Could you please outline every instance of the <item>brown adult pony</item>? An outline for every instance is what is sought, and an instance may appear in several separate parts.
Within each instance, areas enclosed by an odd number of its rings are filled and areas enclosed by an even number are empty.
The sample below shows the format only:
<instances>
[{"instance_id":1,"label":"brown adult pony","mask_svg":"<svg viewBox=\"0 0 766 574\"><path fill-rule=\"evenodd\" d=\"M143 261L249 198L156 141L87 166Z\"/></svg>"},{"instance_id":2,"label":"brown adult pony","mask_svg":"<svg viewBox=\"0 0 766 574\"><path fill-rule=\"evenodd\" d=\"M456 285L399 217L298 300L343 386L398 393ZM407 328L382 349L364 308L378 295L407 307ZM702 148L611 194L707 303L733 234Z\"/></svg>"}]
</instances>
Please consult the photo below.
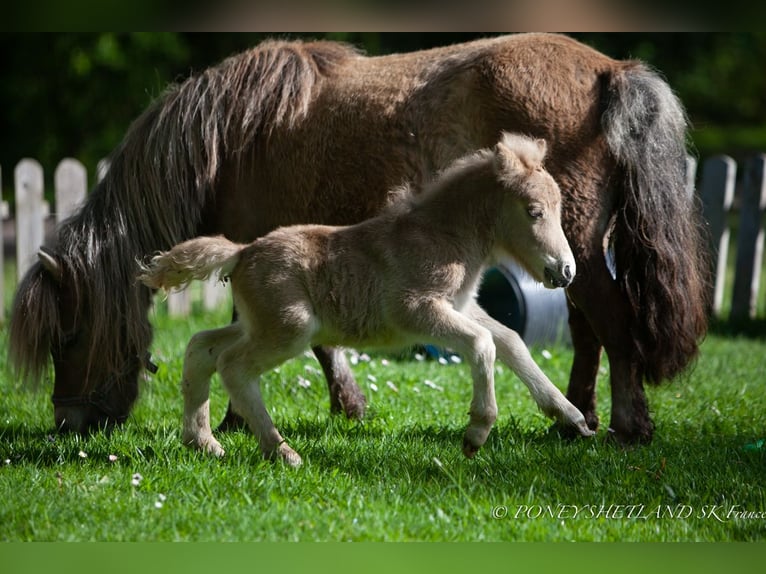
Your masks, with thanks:
<instances>
[{"instance_id":1,"label":"brown adult pony","mask_svg":"<svg viewBox=\"0 0 766 574\"><path fill-rule=\"evenodd\" d=\"M152 337L148 318L151 290L135 283L136 260L197 235L222 234L236 242L248 242L284 224L304 223L351 224L380 212L387 202L387 190L407 180L420 184L465 152L493 145L502 130L520 132L549 141L547 166L563 192L563 225L577 262L578 277L568 290L571 328L575 354L567 396L596 429L595 387L602 346L607 352L611 368L612 406L610 429L620 441L647 441L654 433L642 384L673 378L691 362L707 327L704 265L697 212L684 193L685 113L667 83L640 62L618 62L564 36L531 34L494 38L427 51L371 58L336 43L266 42L168 90L136 120L113 155L110 170L78 214L60 227L57 244L28 272L16 295L10 329L10 357L22 377L40 379L51 355L55 371L54 403L57 426L77 430L126 418L137 395L137 378ZM340 353L318 350L330 387L332 408L359 415L365 403ZM613 279L604 261L604 245L610 240L615 247L617 279Z\"/></svg>"}]
</instances>

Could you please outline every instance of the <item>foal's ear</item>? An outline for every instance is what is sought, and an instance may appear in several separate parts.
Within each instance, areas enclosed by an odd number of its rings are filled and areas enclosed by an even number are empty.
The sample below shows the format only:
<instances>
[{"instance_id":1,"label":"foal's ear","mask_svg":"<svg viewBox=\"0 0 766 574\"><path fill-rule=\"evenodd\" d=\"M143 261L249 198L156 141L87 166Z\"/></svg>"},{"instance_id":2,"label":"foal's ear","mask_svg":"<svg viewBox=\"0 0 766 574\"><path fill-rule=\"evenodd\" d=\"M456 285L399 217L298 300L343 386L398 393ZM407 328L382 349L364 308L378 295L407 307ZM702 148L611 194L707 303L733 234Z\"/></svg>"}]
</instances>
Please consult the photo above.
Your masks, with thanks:
<instances>
[{"instance_id":1,"label":"foal's ear","mask_svg":"<svg viewBox=\"0 0 766 574\"><path fill-rule=\"evenodd\" d=\"M63 269L55 254L47 248L41 247L38 252L38 258L44 269L59 283L61 282L63 275Z\"/></svg>"},{"instance_id":2,"label":"foal's ear","mask_svg":"<svg viewBox=\"0 0 766 574\"><path fill-rule=\"evenodd\" d=\"M536 140L535 138L535 143L537 146L540 152L540 159L544 158L547 152L547 144L546 140L541 138L537 138Z\"/></svg>"},{"instance_id":3,"label":"foal's ear","mask_svg":"<svg viewBox=\"0 0 766 574\"><path fill-rule=\"evenodd\" d=\"M494 161L495 169L498 174L509 174L523 171L524 167L520 158L516 152L510 148L502 141L499 141L495 146L493 151L495 155Z\"/></svg>"}]
</instances>

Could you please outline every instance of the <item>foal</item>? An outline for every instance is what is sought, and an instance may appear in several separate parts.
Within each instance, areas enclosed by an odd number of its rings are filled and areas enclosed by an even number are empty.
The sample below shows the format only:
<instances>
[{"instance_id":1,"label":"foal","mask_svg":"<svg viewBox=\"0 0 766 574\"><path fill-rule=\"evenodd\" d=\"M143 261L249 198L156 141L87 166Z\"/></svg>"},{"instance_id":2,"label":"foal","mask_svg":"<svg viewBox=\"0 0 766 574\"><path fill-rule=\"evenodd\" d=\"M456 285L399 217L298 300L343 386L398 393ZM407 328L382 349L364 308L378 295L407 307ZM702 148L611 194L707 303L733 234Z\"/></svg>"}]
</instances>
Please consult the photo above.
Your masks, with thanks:
<instances>
[{"instance_id":1,"label":"foal","mask_svg":"<svg viewBox=\"0 0 766 574\"><path fill-rule=\"evenodd\" d=\"M560 225L560 194L556 182L542 167L546 142L506 133L492 150L486 149L457 160L416 197L404 190L406 198L376 217L349 227L305 225L280 228L248 245L235 244L222 237L203 237L188 241L154 257L138 278L150 287L170 289L216 273L230 278L239 321L226 327L195 334L187 348L183 371L184 417L183 442L219 456L225 452L212 434L209 418L209 378L217 370L235 408L245 419L258 440L263 455L297 466L302 460L275 428L260 396L259 375L303 351L307 346L324 345L387 348L428 342L456 349L471 367L473 394L462 452L470 458L484 444L497 415L493 375L495 354L524 381L542 412L587 436L593 434L582 415L537 367L519 335L488 316L474 300L483 271L495 261L510 257L518 261L533 277L550 288L569 286L575 275L575 260Z\"/></svg>"}]
</instances>

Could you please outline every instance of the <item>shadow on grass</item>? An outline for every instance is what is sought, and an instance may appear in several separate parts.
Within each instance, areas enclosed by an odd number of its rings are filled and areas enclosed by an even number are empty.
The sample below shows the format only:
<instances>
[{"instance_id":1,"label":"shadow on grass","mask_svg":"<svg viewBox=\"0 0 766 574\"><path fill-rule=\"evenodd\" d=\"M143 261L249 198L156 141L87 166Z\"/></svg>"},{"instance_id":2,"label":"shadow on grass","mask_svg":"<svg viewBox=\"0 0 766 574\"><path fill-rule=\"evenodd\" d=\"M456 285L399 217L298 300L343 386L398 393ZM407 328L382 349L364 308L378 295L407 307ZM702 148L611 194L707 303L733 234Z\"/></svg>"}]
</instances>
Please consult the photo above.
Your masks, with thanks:
<instances>
[{"instance_id":1,"label":"shadow on grass","mask_svg":"<svg viewBox=\"0 0 766 574\"><path fill-rule=\"evenodd\" d=\"M322 475L340 471L351 479L373 484L386 480L434 484L447 487L459 480L470 480L474 486L491 492L504 487L524 490L541 477L550 482L586 490L602 482L619 484L628 476L640 476L644 482L660 485L661 479L674 473L685 476L699 476L703 482L712 469L731 468L729 480L737 476L737 483L761 484L766 448L752 448L753 436L684 432L659 434L651 445L625 449L608 440L603 430L593 439L563 439L553 430L522 427L515 418L496 426L474 460L465 459L461 451L464 428L458 425L409 424L392 430L382 421L374 419L360 424L342 418L329 417L302 418L282 424L280 430L314 472ZM14 465L27 464L42 468L82 463L81 451L86 452L91 463L106 464L110 453L118 454L122 464L155 462L170 467L183 463L214 465L219 461L186 449L180 445L180 430L174 426L140 427L129 423L124 427L83 437L20 425L0 425L0 463L7 459ZM218 435L228 453L220 462L221 468L270 469L261 459L256 439L248 431L234 431Z\"/></svg>"},{"instance_id":2,"label":"shadow on grass","mask_svg":"<svg viewBox=\"0 0 766 574\"><path fill-rule=\"evenodd\" d=\"M766 318L757 318L749 320L734 321L730 320L712 319L709 326L709 334L725 337L744 337L756 340L762 340L766 341Z\"/></svg>"}]
</instances>

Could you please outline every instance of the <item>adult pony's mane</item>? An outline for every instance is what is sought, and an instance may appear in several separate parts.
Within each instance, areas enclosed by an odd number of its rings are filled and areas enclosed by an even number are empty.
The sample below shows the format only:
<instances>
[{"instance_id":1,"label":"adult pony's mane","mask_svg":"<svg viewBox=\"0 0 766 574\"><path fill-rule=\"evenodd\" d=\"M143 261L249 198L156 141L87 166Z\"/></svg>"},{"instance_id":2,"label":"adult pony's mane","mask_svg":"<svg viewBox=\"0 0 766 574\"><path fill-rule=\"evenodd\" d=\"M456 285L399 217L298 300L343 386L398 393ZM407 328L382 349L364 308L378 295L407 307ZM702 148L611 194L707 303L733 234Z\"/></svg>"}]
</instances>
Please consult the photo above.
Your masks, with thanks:
<instances>
[{"instance_id":1,"label":"adult pony's mane","mask_svg":"<svg viewBox=\"0 0 766 574\"><path fill-rule=\"evenodd\" d=\"M297 125L308 113L314 90L338 65L357 54L352 48L335 43L269 41L169 88L134 122L111 157L109 170L87 198L83 208L60 226L54 248L75 306L89 313L92 345L88 352L88 365L98 362L109 372L122 370L126 349L145 352L152 337L146 317L150 291L136 283L136 260L196 235L203 212L224 169L224 158L235 158L234 170L259 138L267 138L274 127ZM47 372L51 348L62 343L69 334L62 332L59 306L60 286L39 262L30 269L17 290L9 331L9 356L18 376L29 382L39 381Z\"/></svg>"}]
</instances>

